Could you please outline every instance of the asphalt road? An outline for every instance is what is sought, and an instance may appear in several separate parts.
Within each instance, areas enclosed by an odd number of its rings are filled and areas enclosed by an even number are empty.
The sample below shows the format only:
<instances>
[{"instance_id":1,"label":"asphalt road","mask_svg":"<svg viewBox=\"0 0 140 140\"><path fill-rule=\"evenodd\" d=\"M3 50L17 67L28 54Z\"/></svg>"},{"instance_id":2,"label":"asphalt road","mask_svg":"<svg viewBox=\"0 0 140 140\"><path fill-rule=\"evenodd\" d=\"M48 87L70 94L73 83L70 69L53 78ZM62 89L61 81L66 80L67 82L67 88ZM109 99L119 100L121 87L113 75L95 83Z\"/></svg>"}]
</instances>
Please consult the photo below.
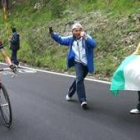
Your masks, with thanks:
<instances>
[{"instance_id":1,"label":"asphalt road","mask_svg":"<svg viewBox=\"0 0 140 140\"><path fill-rule=\"evenodd\" d=\"M25 73L22 71L19 72L17 77L13 79L9 74L5 75L2 75L3 82L7 88L11 101L13 112L13 124L11 129L7 129L3 124L2 118L0 114L0 140L138 140L140 136L138 136L140 129L140 115L131 115L128 110L132 109L137 103L137 92L131 92L121 91L117 97L114 97L109 90L110 86L111 85L92 81L85 81L89 110L82 110L79 103L77 99L77 95L74 96L72 102L66 102L65 97L66 93L69 86L72 82L73 78L57 75L41 72Z\"/></svg>"}]
</instances>

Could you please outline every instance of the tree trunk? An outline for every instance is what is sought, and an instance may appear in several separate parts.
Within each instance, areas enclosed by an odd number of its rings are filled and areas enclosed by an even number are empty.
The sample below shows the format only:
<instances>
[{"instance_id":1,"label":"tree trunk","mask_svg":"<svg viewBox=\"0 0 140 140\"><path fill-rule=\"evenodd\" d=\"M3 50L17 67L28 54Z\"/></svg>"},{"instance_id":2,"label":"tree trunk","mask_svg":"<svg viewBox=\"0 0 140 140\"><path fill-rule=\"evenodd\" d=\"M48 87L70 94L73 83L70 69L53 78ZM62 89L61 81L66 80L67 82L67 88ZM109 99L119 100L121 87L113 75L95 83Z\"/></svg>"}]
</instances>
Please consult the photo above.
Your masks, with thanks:
<instances>
[{"instance_id":1,"label":"tree trunk","mask_svg":"<svg viewBox=\"0 0 140 140\"><path fill-rule=\"evenodd\" d=\"M4 6L7 11L9 7L9 0L1 0L0 2L0 6L2 9Z\"/></svg>"}]
</instances>

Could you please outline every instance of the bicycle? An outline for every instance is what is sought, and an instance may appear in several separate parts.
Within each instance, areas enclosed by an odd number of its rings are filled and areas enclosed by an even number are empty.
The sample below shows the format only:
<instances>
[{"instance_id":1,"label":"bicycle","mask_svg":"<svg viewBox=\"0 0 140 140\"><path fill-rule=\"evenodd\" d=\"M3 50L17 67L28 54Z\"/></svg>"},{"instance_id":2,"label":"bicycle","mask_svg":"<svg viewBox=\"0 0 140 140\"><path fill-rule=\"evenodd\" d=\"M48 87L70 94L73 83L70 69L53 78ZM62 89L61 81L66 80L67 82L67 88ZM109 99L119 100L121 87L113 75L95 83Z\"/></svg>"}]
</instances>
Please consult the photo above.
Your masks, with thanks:
<instances>
[{"instance_id":1,"label":"bicycle","mask_svg":"<svg viewBox=\"0 0 140 140\"><path fill-rule=\"evenodd\" d=\"M10 128L10 127L12 124L12 109L9 96L6 88L3 83L1 83L0 92L0 112L1 110L2 117L6 126L6 127ZM6 71L10 68L2 68L1 70L0 68L0 72L2 72L6 70ZM13 76L14 78L15 76L15 72Z\"/></svg>"}]
</instances>

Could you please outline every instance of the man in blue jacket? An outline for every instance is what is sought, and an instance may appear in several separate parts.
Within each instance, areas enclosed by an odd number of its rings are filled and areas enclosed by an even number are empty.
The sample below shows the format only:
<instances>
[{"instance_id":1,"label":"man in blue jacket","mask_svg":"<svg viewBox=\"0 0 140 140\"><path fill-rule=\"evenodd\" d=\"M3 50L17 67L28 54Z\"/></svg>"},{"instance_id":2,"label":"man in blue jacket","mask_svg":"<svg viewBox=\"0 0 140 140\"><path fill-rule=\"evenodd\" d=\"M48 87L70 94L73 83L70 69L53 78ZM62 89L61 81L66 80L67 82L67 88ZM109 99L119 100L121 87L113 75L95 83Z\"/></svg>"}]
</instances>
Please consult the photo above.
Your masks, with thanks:
<instances>
[{"instance_id":1,"label":"man in blue jacket","mask_svg":"<svg viewBox=\"0 0 140 140\"><path fill-rule=\"evenodd\" d=\"M83 31L83 28L81 24L79 23L75 23L72 27L72 35L64 37L62 37L56 33L54 33L52 27L49 28L49 33L50 33L52 38L57 42L62 45L68 46L69 48L69 50L67 58L67 67L69 68L73 66L75 67L76 78L70 87L66 96L66 100L70 101L77 90L77 92L78 98L82 108L85 109L87 109L87 103L85 89L84 82L84 78L87 76L88 72L91 73L94 71L93 58L93 51L96 45L96 43L94 39Z\"/></svg>"}]
</instances>

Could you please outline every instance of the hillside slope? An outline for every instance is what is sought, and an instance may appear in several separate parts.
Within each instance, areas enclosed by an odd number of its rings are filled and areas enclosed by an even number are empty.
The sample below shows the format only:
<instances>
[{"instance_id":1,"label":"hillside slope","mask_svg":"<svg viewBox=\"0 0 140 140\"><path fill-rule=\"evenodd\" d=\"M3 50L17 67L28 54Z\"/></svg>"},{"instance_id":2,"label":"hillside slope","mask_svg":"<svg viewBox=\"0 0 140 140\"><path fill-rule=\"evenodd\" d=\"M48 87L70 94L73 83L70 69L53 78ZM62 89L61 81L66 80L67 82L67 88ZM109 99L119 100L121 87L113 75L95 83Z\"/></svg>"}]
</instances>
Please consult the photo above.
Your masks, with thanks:
<instances>
[{"instance_id":1,"label":"hillside slope","mask_svg":"<svg viewBox=\"0 0 140 140\"><path fill-rule=\"evenodd\" d=\"M85 30L95 38L98 44L97 48L95 50L95 73L91 76L99 79L110 80L111 77L114 71L124 58L132 53L135 49L139 41L140 33L140 10L139 8L140 4L139 0L130 0L128 3L128 0L88 0L86 3L81 0L75 0L67 1L61 0L60 2L56 0L38 0L26 1L18 0L13 3L13 1L10 1L11 6L8 12L8 21L9 27L14 26L17 28L21 36L21 49L19 52L19 59L23 62L33 66L40 67L51 70L56 71L63 72L67 71L65 63L66 59L67 52L67 48L61 47L53 41L50 37L48 33L48 27L53 26L54 30L62 35L67 35L71 33L71 24L77 21L83 24ZM1 18L0 26L1 28L0 33L5 45L8 45L6 37L6 31L4 27L4 22ZM69 73L73 72L73 70L70 70Z\"/></svg>"}]
</instances>

